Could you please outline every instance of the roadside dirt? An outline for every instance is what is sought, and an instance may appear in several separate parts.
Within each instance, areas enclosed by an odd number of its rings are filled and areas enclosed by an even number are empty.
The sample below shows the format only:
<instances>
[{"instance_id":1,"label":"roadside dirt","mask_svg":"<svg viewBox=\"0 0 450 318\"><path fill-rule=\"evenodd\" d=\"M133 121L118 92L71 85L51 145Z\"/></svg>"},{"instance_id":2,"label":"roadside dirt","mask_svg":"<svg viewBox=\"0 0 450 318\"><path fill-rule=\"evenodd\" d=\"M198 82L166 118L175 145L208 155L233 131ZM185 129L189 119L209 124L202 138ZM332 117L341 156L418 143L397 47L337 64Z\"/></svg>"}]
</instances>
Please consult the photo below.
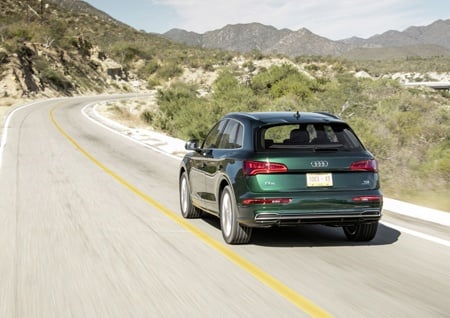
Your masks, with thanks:
<instances>
[{"instance_id":1,"label":"roadside dirt","mask_svg":"<svg viewBox=\"0 0 450 318\"><path fill-rule=\"evenodd\" d=\"M146 112L153 112L156 110L157 106L155 99L147 96L145 97L138 97L121 101L111 101L100 103L96 106L96 110L100 115L112 120L120 123L130 128L141 128L149 130L154 130L145 120L142 115Z\"/></svg>"}]
</instances>

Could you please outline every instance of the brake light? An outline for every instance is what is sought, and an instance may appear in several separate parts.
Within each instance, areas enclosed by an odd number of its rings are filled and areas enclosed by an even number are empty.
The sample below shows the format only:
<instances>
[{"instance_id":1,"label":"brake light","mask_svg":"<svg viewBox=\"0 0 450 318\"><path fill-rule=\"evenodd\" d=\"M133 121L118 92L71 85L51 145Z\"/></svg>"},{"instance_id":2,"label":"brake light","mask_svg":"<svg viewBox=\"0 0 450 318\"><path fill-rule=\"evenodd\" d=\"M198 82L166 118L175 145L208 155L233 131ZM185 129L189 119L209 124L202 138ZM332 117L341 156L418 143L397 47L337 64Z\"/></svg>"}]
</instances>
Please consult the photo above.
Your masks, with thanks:
<instances>
[{"instance_id":1,"label":"brake light","mask_svg":"<svg viewBox=\"0 0 450 318\"><path fill-rule=\"evenodd\" d=\"M244 175L251 176L259 174L263 174L284 173L288 171L287 166L283 164L279 163L268 162L256 161L244 161L243 164L243 171Z\"/></svg>"},{"instance_id":2,"label":"brake light","mask_svg":"<svg viewBox=\"0 0 450 318\"><path fill-rule=\"evenodd\" d=\"M356 202L380 202L382 201L382 197L380 196L374 195L376 196L360 196L352 198L353 201Z\"/></svg>"},{"instance_id":3,"label":"brake light","mask_svg":"<svg viewBox=\"0 0 450 318\"><path fill-rule=\"evenodd\" d=\"M353 162L350 166L350 170L353 171L361 171L378 172L378 168L377 161L374 159L369 159L371 160L366 160Z\"/></svg>"},{"instance_id":4,"label":"brake light","mask_svg":"<svg viewBox=\"0 0 450 318\"><path fill-rule=\"evenodd\" d=\"M293 200L290 198L253 198L249 199L245 199L241 202L245 205L258 204L288 204Z\"/></svg>"}]
</instances>

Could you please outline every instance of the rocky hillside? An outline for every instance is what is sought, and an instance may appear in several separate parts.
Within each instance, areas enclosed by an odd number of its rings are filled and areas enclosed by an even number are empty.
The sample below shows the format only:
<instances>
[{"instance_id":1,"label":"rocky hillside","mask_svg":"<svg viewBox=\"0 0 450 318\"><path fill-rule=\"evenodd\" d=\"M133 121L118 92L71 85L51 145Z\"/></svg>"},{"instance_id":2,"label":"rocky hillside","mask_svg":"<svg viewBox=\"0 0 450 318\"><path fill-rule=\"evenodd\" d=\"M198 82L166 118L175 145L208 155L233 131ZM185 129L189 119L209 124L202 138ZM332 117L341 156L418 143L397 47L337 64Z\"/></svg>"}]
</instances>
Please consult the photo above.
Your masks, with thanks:
<instances>
[{"instance_id":1,"label":"rocky hillside","mask_svg":"<svg viewBox=\"0 0 450 318\"><path fill-rule=\"evenodd\" d=\"M221 29L199 34L178 29L173 29L163 34L167 38L180 43L208 48L218 48L226 50L241 52L259 51L266 54L277 53L293 57L302 55L341 56L358 59L370 58L378 53L374 48L390 48L381 57L387 59L392 58L416 56L421 57L438 56L450 56L450 20L439 20L427 26L409 28L404 31L390 31L364 39L355 37L339 41L333 41L315 34L305 28L295 31L285 29L279 30L273 27L257 23L228 25ZM411 51L411 47L416 48Z\"/></svg>"},{"instance_id":2,"label":"rocky hillside","mask_svg":"<svg viewBox=\"0 0 450 318\"><path fill-rule=\"evenodd\" d=\"M160 70L165 74L152 81L156 84L159 79L172 76L180 71L172 66L176 63L169 64L167 59L177 57L177 53L171 54L167 52L181 52L181 46L159 36L138 31L114 19L84 2L75 0L29 0L25 1L4 0L0 1L0 97L11 97L70 95L94 92L127 91L146 88L148 79Z\"/></svg>"},{"instance_id":3,"label":"rocky hillside","mask_svg":"<svg viewBox=\"0 0 450 318\"><path fill-rule=\"evenodd\" d=\"M24 41L20 48L13 54L3 54L4 58L1 66L3 70L0 80L0 96L5 97L53 96L66 95L72 95L93 92L106 92L110 86L118 88L119 84L131 87L130 80L134 76L123 70L122 66L91 45L80 37L79 42L79 49L89 47L85 54L80 54L47 45L47 44Z\"/></svg>"},{"instance_id":4,"label":"rocky hillside","mask_svg":"<svg viewBox=\"0 0 450 318\"><path fill-rule=\"evenodd\" d=\"M0 19L2 27L0 31L1 40L0 57L0 97L13 97L71 95L83 93L108 91L108 87L123 85L133 79L133 75L116 62L97 46L86 31L81 28L81 20L90 17L88 11L78 11L79 7L74 7L75 13L59 6L59 2L63 3L67 6L75 1L54 1L45 3L41 1L24 1L2 0L0 9ZM80 31L71 33L67 29L73 24L80 24ZM85 3L77 1L82 7L94 9ZM103 19L110 19L104 15Z\"/></svg>"}]
</instances>

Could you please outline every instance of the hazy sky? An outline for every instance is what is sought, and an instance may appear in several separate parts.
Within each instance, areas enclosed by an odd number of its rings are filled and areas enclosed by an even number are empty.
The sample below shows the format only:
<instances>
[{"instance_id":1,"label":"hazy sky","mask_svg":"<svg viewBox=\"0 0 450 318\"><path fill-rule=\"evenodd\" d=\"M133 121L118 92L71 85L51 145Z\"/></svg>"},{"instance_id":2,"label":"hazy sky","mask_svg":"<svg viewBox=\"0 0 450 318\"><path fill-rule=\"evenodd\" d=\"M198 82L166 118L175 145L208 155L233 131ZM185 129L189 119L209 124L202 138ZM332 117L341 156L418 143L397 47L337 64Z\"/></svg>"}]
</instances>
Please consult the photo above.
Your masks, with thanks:
<instances>
[{"instance_id":1,"label":"hazy sky","mask_svg":"<svg viewBox=\"0 0 450 318\"><path fill-rule=\"evenodd\" d=\"M422 26L427 25L439 19L445 20L450 19L450 2L446 0L289 0L128 0L122 1L100 0L84 0L115 18L137 29L149 32L163 33L173 28L179 28L199 33L219 29L228 24L246 23L257 22L275 27L279 29L286 28L295 31L304 27L317 34L333 40L337 40L355 36L366 38L390 30L402 31L410 26Z\"/></svg>"}]
</instances>

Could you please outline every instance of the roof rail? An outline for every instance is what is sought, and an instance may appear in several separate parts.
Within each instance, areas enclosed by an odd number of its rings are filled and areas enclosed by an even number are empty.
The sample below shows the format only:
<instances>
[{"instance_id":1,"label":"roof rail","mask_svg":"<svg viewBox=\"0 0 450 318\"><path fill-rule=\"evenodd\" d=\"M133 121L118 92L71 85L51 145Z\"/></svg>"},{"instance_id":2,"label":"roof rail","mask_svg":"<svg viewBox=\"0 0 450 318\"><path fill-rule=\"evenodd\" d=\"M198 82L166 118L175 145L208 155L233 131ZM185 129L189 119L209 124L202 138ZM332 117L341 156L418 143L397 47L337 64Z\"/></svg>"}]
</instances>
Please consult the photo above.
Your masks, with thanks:
<instances>
[{"instance_id":1,"label":"roof rail","mask_svg":"<svg viewBox=\"0 0 450 318\"><path fill-rule=\"evenodd\" d=\"M340 117L334 114L328 112L320 111L315 111L317 112L313 112L315 113L328 116L336 119L340 119Z\"/></svg>"}]
</instances>

